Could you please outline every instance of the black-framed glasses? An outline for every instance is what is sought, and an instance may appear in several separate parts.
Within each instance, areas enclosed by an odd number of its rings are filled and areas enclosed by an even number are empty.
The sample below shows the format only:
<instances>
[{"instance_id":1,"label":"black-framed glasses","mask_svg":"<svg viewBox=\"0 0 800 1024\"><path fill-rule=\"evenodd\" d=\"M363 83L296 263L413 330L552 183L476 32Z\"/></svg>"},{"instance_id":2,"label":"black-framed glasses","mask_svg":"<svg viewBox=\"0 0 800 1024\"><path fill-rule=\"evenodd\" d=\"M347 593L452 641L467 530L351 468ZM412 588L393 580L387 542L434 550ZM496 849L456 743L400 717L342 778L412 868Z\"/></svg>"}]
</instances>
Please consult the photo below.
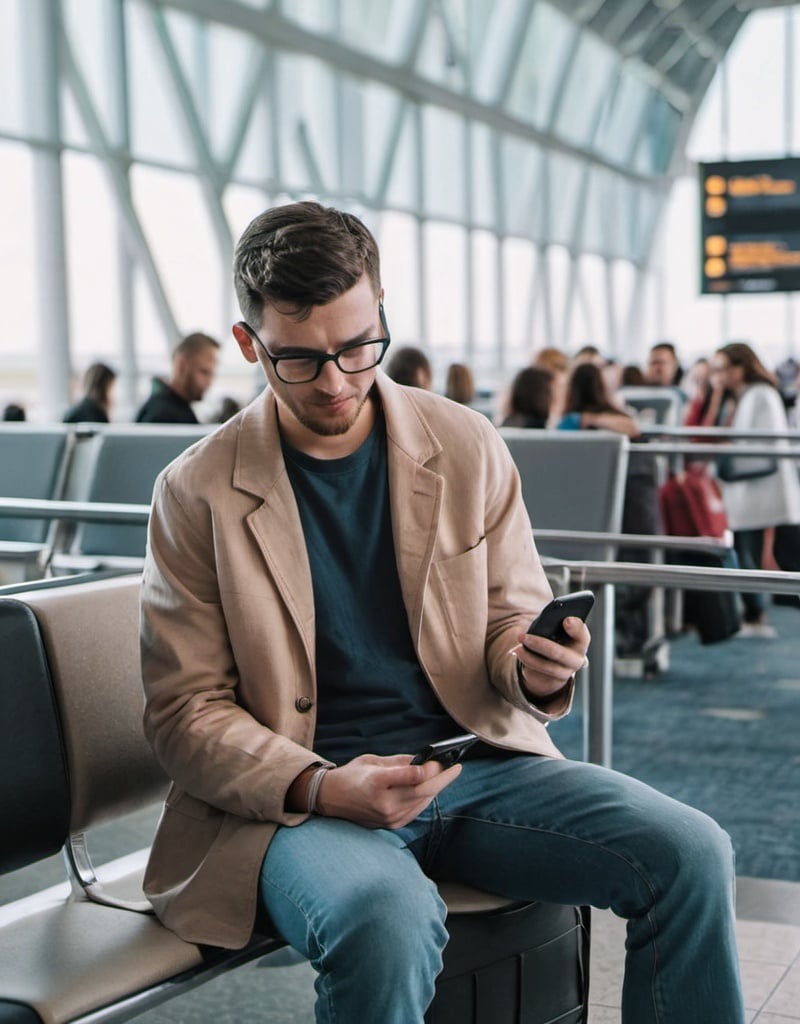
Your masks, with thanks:
<instances>
[{"instance_id":1,"label":"black-framed glasses","mask_svg":"<svg viewBox=\"0 0 800 1024\"><path fill-rule=\"evenodd\" d=\"M371 369L380 364L383 359L391 341L382 302L379 302L379 315L383 337L347 344L334 354L272 355L256 333L247 323L242 324L259 344L272 365L279 379L284 383L293 384L309 383L318 378L326 362L333 362L343 374L355 374Z\"/></svg>"}]
</instances>

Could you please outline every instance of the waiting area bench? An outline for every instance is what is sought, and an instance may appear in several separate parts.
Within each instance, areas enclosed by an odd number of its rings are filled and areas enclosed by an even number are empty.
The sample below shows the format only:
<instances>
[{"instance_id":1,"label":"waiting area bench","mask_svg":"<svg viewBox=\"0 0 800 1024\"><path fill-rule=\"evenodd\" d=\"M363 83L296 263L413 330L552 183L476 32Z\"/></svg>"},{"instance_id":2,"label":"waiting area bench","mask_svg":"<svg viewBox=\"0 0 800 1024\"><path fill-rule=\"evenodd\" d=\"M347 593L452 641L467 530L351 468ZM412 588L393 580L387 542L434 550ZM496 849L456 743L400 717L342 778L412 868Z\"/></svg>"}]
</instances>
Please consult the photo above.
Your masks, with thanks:
<instances>
[{"instance_id":1,"label":"waiting area bench","mask_svg":"<svg viewBox=\"0 0 800 1024\"><path fill-rule=\"evenodd\" d=\"M36 585L0 597L0 812L3 822L0 875L29 867L63 849L69 884L43 889L0 906L0 1024L91 1024L127 1020L232 969L261 958L285 945L278 936L257 935L240 951L203 948L181 941L155 919L140 890L147 849L135 849L94 869L87 843L95 827L123 822L132 813L159 804L168 784L142 734L138 638L139 575L124 575L48 586ZM578 1024L586 1019L589 950L588 913L585 909L539 904L512 904L490 895L443 884L451 938L427 1024L512 1024Z\"/></svg>"}]
</instances>

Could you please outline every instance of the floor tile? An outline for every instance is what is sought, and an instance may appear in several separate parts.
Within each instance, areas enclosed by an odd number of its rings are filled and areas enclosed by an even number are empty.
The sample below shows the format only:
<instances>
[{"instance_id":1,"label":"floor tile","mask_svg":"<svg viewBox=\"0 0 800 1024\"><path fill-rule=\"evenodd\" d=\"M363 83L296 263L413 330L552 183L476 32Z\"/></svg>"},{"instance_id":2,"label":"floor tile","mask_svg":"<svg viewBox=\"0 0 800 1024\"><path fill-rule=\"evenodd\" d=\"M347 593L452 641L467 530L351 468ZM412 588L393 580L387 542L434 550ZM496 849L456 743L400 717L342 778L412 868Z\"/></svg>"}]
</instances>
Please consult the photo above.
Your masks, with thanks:
<instances>
[{"instance_id":1,"label":"floor tile","mask_svg":"<svg viewBox=\"0 0 800 1024\"><path fill-rule=\"evenodd\" d=\"M745 961L767 962L789 966L800 953L800 927L788 925L767 923L762 921L739 921L735 925L740 960Z\"/></svg>"},{"instance_id":2,"label":"floor tile","mask_svg":"<svg viewBox=\"0 0 800 1024\"><path fill-rule=\"evenodd\" d=\"M749 1009L756 1010L762 1009L786 974L786 965L747 961L742 961L740 967L745 1006Z\"/></svg>"},{"instance_id":3,"label":"floor tile","mask_svg":"<svg viewBox=\"0 0 800 1024\"><path fill-rule=\"evenodd\" d=\"M800 1020L800 963L796 963L786 974L775 991L770 997L764 1007L765 1012L793 1017Z\"/></svg>"}]
</instances>

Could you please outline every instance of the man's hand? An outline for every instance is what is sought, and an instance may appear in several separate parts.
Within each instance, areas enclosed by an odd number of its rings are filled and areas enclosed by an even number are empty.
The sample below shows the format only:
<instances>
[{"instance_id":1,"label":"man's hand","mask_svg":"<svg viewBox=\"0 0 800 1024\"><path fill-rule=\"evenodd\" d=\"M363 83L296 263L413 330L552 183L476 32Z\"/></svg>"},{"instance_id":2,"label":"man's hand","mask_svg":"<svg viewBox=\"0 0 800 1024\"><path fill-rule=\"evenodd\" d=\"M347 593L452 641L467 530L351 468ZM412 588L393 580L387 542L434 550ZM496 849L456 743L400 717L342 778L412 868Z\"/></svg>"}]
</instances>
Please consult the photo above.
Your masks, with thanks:
<instances>
[{"instance_id":1,"label":"man's hand","mask_svg":"<svg viewBox=\"0 0 800 1024\"><path fill-rule=\"evenodd\" d=\"M585 623L574 615L563 620L563 627L569 638L569 643L562 644L531 634L519 633L518 644L511 652L518 660L524 686L534 699L545 701L562 690L574 673L584 666L590 639L590 633Z\"/></svg>"},{"instance_id":2,"label":"man's hand","mask_svg":"<svg viewBox=\"0 0 800 1024\"><path fill-rule=\"evenodd\" d=\"M323 815L339 817L370 828L397 829L409 823L423 811L435 796L458 777L462 767L457 764L445 769L436 760L420 765L411 765L412 754L385 756L363 754L342 766L328 771L323 778L317 800L318 809Z\"/></svg>"}]
</instances>

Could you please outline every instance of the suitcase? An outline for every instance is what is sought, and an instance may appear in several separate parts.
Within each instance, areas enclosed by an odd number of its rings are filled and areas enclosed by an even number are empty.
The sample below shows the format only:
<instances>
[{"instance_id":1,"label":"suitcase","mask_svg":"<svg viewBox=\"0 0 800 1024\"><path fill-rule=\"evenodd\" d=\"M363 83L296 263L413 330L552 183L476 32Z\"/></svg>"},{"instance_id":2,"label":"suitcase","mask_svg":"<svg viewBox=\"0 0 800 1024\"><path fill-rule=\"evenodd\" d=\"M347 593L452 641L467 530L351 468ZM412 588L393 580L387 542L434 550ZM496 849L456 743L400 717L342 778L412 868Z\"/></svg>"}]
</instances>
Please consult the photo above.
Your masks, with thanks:
<instances>
[{"instance_id":1,"label":"suitcase","mask_svg":"<svg viewBox=\"0 0 800 1024\"><path fill-rule=\"evenodd\" d=\"M582 1024L587 1019L588 999L590 909L541 903L526 903L481 913L450 914L446 920L450 938L444 951L442 972L437 980L436 995L425 1017L425 1024L551 1024Z\"/></svg>"}]
</instances>

